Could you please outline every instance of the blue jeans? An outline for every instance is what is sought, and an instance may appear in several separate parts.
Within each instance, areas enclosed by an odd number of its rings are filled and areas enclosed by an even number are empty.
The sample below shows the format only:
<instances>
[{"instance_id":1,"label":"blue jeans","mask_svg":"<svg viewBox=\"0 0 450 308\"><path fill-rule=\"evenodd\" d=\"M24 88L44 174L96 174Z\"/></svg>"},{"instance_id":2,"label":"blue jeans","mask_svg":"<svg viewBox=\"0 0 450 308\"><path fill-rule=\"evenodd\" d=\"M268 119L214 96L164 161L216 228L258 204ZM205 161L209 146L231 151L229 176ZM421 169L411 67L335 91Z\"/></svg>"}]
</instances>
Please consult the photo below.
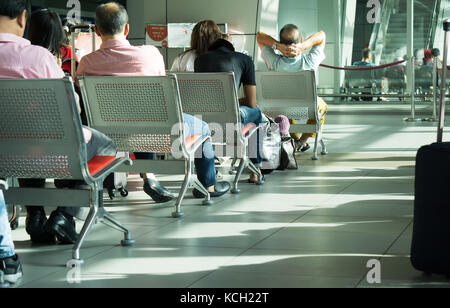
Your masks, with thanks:
<instances>
[{"instance_id":1,"label":"blue jeans","mask_svg":"<svg viewBox=\"0 0 450 308\"><path fill-rule=\"evenodd\" d=\"M208 141L203 144L201 149L201 153L196 153L195 164L198 179L202 184L206 188L216 185L216 175L214 159L214 152L213 147L210 141ZM183 114L183 118L185 125L185 136L189 137L193 135L199 135L203 138L211 135L211 132L209 128L207 123L187 114Z\"/></svg>"},{"instance_id":2,"label":"blue jeans","mask_svg":"<svg viewBox=\"0 0 450 308\"><path fill-rule=\"evenodd\" d=\"M246 106L240 106L240 111L241 119L243 126L253 123L258 127L262 122L262 114L261 110L257 107L253 108ZM257 134L253 136L249 143L249 155L252 161L256 167L261 167L262 159L260 153L260 148L262 140L260 137L260 130L258 130Z\"/></svg>"},{"instance_id":3,"label":"blue jeans","mask_svg":"<svg viewBox=\"0 0 450 308\"><path fill-rule=\"evenodd\" d=\"M7 212L6 211L5 201L4 200L3 193L0 189L0 259L8 258L14 256L15 254L13 241L12 240L10 226Z\"/></svg>"}]
</instances>

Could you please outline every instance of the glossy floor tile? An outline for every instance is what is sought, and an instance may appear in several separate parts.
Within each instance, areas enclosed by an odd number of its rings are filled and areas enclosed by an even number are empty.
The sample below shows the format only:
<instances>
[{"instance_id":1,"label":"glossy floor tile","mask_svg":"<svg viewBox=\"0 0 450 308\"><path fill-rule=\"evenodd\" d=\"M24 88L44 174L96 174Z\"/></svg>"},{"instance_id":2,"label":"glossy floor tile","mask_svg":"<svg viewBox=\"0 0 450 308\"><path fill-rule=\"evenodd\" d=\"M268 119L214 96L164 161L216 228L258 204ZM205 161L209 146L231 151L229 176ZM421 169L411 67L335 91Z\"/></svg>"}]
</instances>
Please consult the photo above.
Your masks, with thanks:
<instances>
[{"instance_id":1,"label":"glossy floor tile","mask_svg":"<svg viewBox=\"0 0 450 308\"><path fill-rule=\"evenodd\" d=\"M188 192L182 207L183 219L173 219L174 203L156 204L143 192L141 179L136 175L130 175L128 186L130 193L127 198L117 197L111 201L105 193L105 208L130 230L136 242L135 246L127 248L119 246L124 234L100 224L93 228L81 250L84 264L68 269L65 264L71 258L72 246L33 246L24 229L25 217L21 218L19 229L13 232L17 251L23 263L24 277L16 287L61 288L119 287L186 288L281 288L342 287L346 288L399 287L450 287L450 280L440 276L427 276L411 267L410 250L413 230L415 155L420 146L435 141L435 123L407 123L401 120L409 115L409 106L405 104L371 104L331 105L325 128L325 139L330 154L317 161L311 161L312 152L298 155L299 170L274 173L268 176L264 186L257 186L246 183L247 175L243 175L240 187L242 191L240 195L227 195L218 199L209 207L204 206ZM182 176L158 175L163 184L176 194L181 186ZM375 263L380 265L381 283L372 284L371 273ZM220 167L225 180L231 181L226 164ZM419 105L418 109L421 114L431 113L427 105ZM83 222L77 222L77 229L81 228Z\"/></svg>"}]
</instances>

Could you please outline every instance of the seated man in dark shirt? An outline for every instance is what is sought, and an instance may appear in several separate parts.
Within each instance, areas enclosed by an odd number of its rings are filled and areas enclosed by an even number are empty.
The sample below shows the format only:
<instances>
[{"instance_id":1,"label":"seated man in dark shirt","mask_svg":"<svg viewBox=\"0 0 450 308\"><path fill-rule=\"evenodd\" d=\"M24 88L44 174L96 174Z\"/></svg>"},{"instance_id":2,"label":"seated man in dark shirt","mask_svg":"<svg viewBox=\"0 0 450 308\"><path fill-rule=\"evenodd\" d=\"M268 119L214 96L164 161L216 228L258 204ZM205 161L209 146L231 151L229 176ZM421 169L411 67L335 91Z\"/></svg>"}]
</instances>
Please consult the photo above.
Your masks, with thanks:
<instances>
[{"instance_id":1,"label":"seated man in dark shirt","mask_svg":"<svg viewBox=\"0 0 450 308\"><path fill-rule=\"evenodd\" d=\"M254 64L251 58L243 53L235 52L234 46L228 41L224 39L220 39L211 45L208 52L198 56L195 62L195 72L234 72L235 76L236 88L238 91L243 84L244 94L245 97L240 99L240 111L242 123L244 126L248 124L253 123L258 126L262 123L262 114L256 103L256 90L255 71ZM260 139L258 136L258 143L256 155L252 155L251 160L257 168L260 168L262 160L260 156L259 145ZM252 173L249 182L256 183L259 175ZM256 151L249 151L251 153Z\"/></svg>"}]
</instances>

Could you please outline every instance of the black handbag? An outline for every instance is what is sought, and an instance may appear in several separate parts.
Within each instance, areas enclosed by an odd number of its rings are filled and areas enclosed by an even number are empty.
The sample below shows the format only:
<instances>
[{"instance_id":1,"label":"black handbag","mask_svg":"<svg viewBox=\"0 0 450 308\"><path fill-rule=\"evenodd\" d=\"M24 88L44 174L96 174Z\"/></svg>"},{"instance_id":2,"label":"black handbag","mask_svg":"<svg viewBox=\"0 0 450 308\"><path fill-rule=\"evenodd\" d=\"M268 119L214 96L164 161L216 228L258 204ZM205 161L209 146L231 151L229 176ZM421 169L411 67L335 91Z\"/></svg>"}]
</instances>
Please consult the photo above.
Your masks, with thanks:
<instances>
[{"instance_id":1,"label":"black handbag","mask_svg":"<svg viewBox=\"0 0 450 308\"><path fill-rule=\"evenodd\" d=\"M276 170L298 170L298 165L295 154L296 152L296 148L295 141L290 137L283 137L281 143L280 165L278 169Z\"/></svg>"}]
</instances>

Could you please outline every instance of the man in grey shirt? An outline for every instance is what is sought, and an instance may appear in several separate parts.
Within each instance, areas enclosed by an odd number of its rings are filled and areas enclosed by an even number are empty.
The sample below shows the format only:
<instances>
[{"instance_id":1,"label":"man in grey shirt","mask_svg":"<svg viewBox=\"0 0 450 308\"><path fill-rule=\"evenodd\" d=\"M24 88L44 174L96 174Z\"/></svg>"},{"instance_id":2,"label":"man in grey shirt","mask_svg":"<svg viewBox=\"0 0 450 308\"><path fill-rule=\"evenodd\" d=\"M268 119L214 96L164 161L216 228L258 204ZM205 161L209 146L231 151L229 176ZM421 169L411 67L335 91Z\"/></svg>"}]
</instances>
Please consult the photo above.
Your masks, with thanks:
<instances>
[{"instance_id":1,"label":"man in grey shirt","mask_svg":"<svg viewBox=\"0 0 450 308\"><path fill-rule=\"evenodd\" d=\"M280 30L280 40L279 42L267 34L260 32L257 35L257 41L262 53L262 55L269 70L281 72L296 72L304 70L314 70L317 77L317 72L320 65L326 58L324 51L326 42L326 36L323 31L317 32L304 41L301 36L298 27L289 23ZM292 136L296 141L298 145L298 150L305 152L311 148L307 142L309 138L315 138L315 134L303 134L300 138L299 134L293 134ZM319 112L322 116L321 121L323 127L325 117L328 107L324 100L318 96L318 106ZM315 121L309 121L308 124L315 124ZM276 50L280 51L282 55L276 54ZM295 120L291 119L291 124L295 124ZM310 50L308 54L304 51Z\"/></svg>"}]
</instances>

